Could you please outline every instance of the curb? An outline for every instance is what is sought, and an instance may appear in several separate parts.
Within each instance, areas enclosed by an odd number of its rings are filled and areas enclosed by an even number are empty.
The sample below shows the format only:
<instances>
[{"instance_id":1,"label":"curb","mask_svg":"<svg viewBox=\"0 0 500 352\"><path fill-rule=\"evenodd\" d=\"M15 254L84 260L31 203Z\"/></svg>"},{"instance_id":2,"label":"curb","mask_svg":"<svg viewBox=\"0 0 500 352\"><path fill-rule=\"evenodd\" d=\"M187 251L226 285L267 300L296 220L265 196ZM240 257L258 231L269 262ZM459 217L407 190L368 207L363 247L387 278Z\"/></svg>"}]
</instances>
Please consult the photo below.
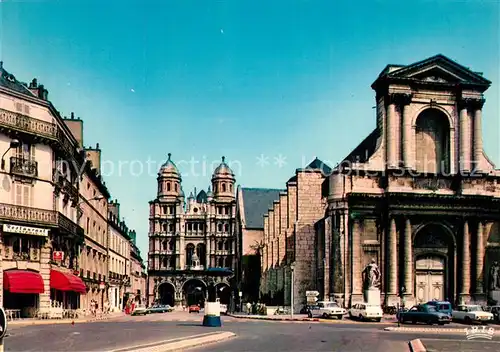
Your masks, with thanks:
<instances>
[{"instance_id":1,"label":"curb","mask_svg":"<svg viewBox=\"0 0 500 352\"><path fill-rule=\"evenodd\" d=\"M114 319L121 318L123 315L119 315L115 316L111 316L98 318L86 319L49 319L43 320L21 321L17 321L9 322L8 325L11 326L23 327L24 326L47 325L71 324L85 323L89 323Z\"/></svg>"},{"instance_id":2,"label":"curb","mask_svg":"<svg viewBox=\"0 0 500 352\"><path fill-rule=\"evenodd\" d=\"M459 333L464 334L464 329L450 328L420 328L398 327L387 327L383 329L385 330L383 331L399 332L411 332L432 333Z\"/></svg>"},{"instance_id":3,"label":"curb","mask_svg":"<svg viewBox=\"0 0 500 352\"><path fill-rule=\"evenodd\" d=\"M158 352L179 351L204 345L223 341L236 336L236 334L229 332L220 332L218 333L210 333L188 336L159 342L152 344L146 344L108 351L106 352Z\"/></svg>"},{"instance_id":4,"label":"curb","mask_svg":"<svg viewBox=\"0 0 500 352\"><path fill-rule=\"evenodd\" d=\"M427 352L427 351L420 339L416 339L409 341L408 345L409 345L410 352Z\"/></svg>"},{"instance_id":5,"label":"curb","mask_svg":"<svg viewBox=\"0 0 500 352\"><path fill-rule=\"evenodd\" d=\"M229 315L228 313L228 316L239 319L251 319L255 320L276 321L292 321L313 322L318 322L321 320L318 318L272 318L265 316L260 317L252 316L247 316Z\"/></svg>"}]
</instances>

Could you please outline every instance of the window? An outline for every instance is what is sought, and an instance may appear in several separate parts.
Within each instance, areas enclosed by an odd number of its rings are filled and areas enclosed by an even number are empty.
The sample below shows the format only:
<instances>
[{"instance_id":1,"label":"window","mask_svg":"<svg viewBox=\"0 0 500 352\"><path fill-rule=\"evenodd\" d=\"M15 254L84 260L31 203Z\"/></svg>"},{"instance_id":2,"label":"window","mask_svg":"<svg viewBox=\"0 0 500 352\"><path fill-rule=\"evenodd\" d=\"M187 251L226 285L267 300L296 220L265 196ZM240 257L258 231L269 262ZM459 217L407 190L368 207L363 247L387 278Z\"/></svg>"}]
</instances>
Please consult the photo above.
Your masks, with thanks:
<instances>
[{"instance_id":1,"label":"window","mask_svg":"<svg viewBox=\"0 0 500 352\"><path fill-rule=\"evenodd\" d=\"M33 205L33 197L34 189L31 185L23 184L15 184L14 191L14 198L15 196L14 202L16 205L27 206L29 206L28 207Z\"/></svg>"},{"instance_id":2,"label":"window","mask_svg":"<svg viewBox=\"0 0 500 352\"><path fill-rule=\"evenodd\" d=\"M222 224L218 224L218 232L222 232L223 227Z\"/></svg>"},{"instance_id":3,"label":"window","mask_svg":"<svg viewBox=\"0 0 500 352\"><path fill-rule=\"evenodd\" d=\"M21 143L16 149L16 157L20 159L27 160L34 160L35 156L35 145L33 145L26 143Z\"/></svg>"},{"instance_id":4,"label":"window","mask_svg":"<svg viewBox=\"0 0 500 352\"><path fill-rule=\"evenodd\" d=\"M167 183L167 192L171 191L171 184L169 183Z\"/></svg>"},{"instance_id":5,"label":"window","mask_svg":"<svg viewBox=\"0 0 500 352\"><path fill-rule=\"evenodd\" d=\"M229 224L225 224L224 227L224 231L228 233L229 231Z\"/></svg>"},{"instance_id":6,"label":"window","mask_svg":"<svg viewBox=\"0 0 500 352\"><path fill-rule=\"evenodd\" d=\"M167 214L167 206L162 206L162 212L163 214Z\"/></svg>"},{"instance_id":7,"label":"window","mask_svg":"<svg viewBox=\"0 0 500 352\"><path fill-rule=\"evenodd\" d=\"M233 191L232 186L232 184L229 184L229 191L232 192Z\"/></svg>"},{"instance_id":8,"label":"window","mask_svg":"<svg viewBox=\"0 0 500 352\"><path fill-rule=\"evenodd\" d=\"M222 183L222 192L226 192L226 184L224 183Z\"/></svg>"},{"instance_id":9,"label":"window","mask_svg":"<svg viewBox=\"0 0 500 352\"><path fill-rule=\"evenodd\" d=\"M178 189L178 184L176 183L175 182L174 187L174 188L177 193Z\"/></svg>"}]
</instances>

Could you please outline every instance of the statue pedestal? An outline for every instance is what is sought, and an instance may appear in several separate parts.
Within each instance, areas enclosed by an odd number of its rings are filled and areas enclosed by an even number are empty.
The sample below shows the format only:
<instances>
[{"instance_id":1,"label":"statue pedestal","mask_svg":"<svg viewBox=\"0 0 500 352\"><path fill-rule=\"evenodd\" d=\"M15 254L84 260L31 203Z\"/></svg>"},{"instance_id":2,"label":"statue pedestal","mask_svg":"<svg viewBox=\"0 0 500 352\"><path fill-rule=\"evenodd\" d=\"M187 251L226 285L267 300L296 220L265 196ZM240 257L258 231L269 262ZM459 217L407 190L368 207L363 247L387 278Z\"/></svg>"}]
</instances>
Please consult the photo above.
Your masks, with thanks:
<instances>
[{"instance_id":1,"label":"statue pedestal","mask_svg":"<svg viewBox=\"0 0 500 352\"><path fill-rule=\"evenodd\" d=\"M500 304L500 289L498 289L490 291L489 296L489 297L491 300L497 302L494 304Z\"/></svg>"},{"instance_id":2,"label":"statue pedestal","mask_svg":"<svg viewBox=\"0 0 500 352\"><path fill-rule=\"evenodd\" d=\"M381 305L380 290L376 288L372 288L364 291L364 295L365 301L368 305L380 306Z\"/></svg>"}]
</instances>

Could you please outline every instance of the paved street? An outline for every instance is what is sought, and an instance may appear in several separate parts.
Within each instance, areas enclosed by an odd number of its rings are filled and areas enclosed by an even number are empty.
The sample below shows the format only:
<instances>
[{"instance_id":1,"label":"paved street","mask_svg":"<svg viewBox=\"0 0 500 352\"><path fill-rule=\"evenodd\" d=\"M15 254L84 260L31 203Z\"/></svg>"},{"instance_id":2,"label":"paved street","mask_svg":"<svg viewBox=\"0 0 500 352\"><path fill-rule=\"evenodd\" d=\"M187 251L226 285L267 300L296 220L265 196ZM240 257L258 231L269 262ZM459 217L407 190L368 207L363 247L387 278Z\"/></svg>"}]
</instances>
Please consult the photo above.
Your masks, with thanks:
<instances>
[{"instance_id":1,"label":"paved street","mask_svg":"<svg viewBox=\"0 0 500 352\"><path fill-rule=\"evenodd\" d=\"M438 334L426 335L419 333L398 333L382 331L386 324L352 322L345 320L339 323L275 322L256 320L249 320L223 317L223 328L208 328L201 326L202 315L177 312L134 317L128 316L108 321L90 323L30 326L13 326L9 328L9 335L5 340L5 351L103 351L162 341L179 337L185 337L209 332L228 331L236 333L237 337L221 343L193 349L193 352L200 351L335 351L349 352L354 351L391 352L408 351L407 342L412 339L421 338L430 351L460 352L487 351L497 351L500 347L500 340L498 336L492 341L466 341L464 336L442 336Z\"/></svg>"}]
</instances>

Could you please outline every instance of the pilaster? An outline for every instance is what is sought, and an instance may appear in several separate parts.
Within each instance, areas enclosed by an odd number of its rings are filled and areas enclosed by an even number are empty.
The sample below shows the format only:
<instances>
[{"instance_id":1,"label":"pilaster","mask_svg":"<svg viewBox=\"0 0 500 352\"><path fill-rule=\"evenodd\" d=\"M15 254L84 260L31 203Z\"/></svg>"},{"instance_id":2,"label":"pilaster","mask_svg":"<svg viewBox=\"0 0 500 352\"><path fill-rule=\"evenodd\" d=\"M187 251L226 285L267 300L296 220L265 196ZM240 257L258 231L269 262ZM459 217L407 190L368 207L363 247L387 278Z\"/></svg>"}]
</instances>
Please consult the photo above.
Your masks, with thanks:
<instances>
[{"instance_id":1,"label":"pilaster","mask_svg":"<svg viewBox=\"0 0 500 352\"><path fill-rule=\"evenodd\" d=\"M470 119L468 114L467 105L462 103L460 106L460 170L466 173L470 172L471 152L471 140Z\"/></svg>"},{"instance_id":2,"label":"pilaster","mask_svg":"<svg viewBox=\"0 0 500 352\"><path fill-rule=\"evenodd\" d=\"M483 152L482 129L482 103L480 106L478 105L475 106L474 121L474 156L475 168L476 172L481 172L481 161L483 157Z\"/></svg>"},{"instance_id":3,"label":"pilaster","mask_svg":"<svg viewBox=\"0 0 500 352\"><path fill-rule=\"evenodd\" d=\"M414 284L413 286L413 262L412 239L412 233L411 222L409 218L405 219L404 244L404 285L407 295L411 296L413 293Z\"/></svg>"},{"instance_id":4,"label":"pilaster","mask_svg":"<svg viewBox=\"0 0 500 352\"><path fill-rule=\"evenodd\" d=\"M467 220L465 220L463 226L463 232L462 255L461 261L462 263L461 278L461 282L460 303L465 303L469 301L470 297L470 269L471 265L470 248L470 236L469 225Z\"/></svg>"},{"instance_id":5,"label":"pilaster","mask_svg":"<svg viewBox=\"0 0 500 352\"><path fill-rule=\"evenodd\" d=\"M397 140L399 136L399 125L397 121L394 95L389 95L388 99L389 97L387 108L387 133L386 137L387 151L387 168L398 168L397 155Z\"/></svg>"},{"instance_id":6,"label":"pilaster","mask_svg":"<svg viewBox=\"0 0 500 352\"><path fill-rule=\"evenodd\" d=\"M40 274L42 277L44 284L44 293L39 294L39 309L49 309L50 307L50 264L49 264L51 252L51 246L50 241L47 240L41 249L40 262Z\"/></svg>"},{"instance_id":7,"label":"pilaster","mask_svg":"<svg viewBox=\"0 0 500 352\"><path fill-rule=\"evenodd\" d=\"M483 275L484 259L484 251L483 224L480 220L477 227L476 246L476 294L483 294L483 283L484 279Z\"/></svg>"},{"instance_id":8,"label":"pilaster","mask_svg":"<svg viewBox=\"0 0 500 352\"><path fill-rule=\"evenodd\" d=\"M397 231L395 219L391 217L390 221L388 241L389 251L388 255L389 259L389 295L393 295L396 296L398 292L397 271L397 260L398 256L397 249Z\"/></svg>"},{"instance_id":9,"label":"pilaster","mask_svg":"<svg viewBox=\"0 0 500 352\"><path fill-rule=\"evenodd\" d=\"M361 237L362 219L353 218L352 231L351 255L352 265L352 295L356 296L360 295L362 298L362 279L361 256ZM355 297L351 298L354 299Z\"/></svg>"}]
</instances>

